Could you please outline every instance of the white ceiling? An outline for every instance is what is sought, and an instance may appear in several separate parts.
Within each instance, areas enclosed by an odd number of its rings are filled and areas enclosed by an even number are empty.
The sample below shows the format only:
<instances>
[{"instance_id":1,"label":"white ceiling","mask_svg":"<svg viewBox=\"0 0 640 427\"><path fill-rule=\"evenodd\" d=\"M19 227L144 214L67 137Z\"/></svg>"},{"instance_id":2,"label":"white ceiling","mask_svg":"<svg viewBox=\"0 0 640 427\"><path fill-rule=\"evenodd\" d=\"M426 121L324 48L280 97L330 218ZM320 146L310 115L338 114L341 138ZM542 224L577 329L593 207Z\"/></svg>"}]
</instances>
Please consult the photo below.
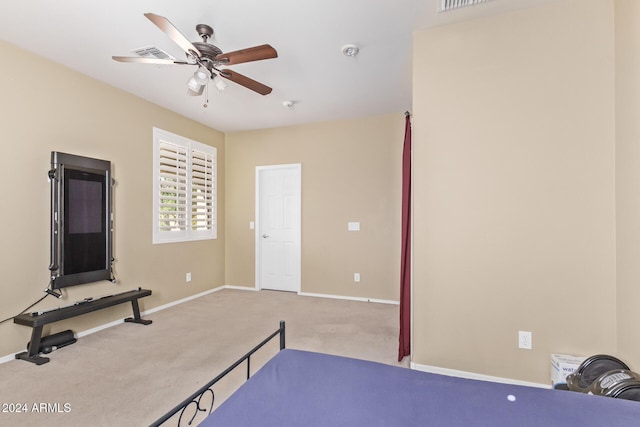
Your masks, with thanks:
<instances>
[{"instance_id":1,"label":"white ceiling","mask_svg":"<svg viewBox=\"0 0 640 427\"><path fill-rule=\"evenodd\" d=\"M115 0L104 1L69 0L1 0L0 5L0 39L6 41L223 132L274 127L405 111L411 109L411 56L412 32L419 29L533 6L551 0L497 0L445 13L438 13L439 0ZM204 97L186 96L186 82L195 70L195 66L181 65L162 66L114 62L111 55L133 56L128 50L149 45L157 46L179 59L184 59L184 52L144 16L147 11L167 17L189 40L199 41L194 25L205 22L216 31L211 42L226 52L268 43L278 51L279 58L237 65L229 68L272 87L272 94L262 96L231 82L222 94L213 87L209 88L209 106L204 108ZM355 58L343 57L341 49L344 44L358 44L361 53ZM284 108L283 101L294 101L294 109Z\"/></svg>"}]
</instances>

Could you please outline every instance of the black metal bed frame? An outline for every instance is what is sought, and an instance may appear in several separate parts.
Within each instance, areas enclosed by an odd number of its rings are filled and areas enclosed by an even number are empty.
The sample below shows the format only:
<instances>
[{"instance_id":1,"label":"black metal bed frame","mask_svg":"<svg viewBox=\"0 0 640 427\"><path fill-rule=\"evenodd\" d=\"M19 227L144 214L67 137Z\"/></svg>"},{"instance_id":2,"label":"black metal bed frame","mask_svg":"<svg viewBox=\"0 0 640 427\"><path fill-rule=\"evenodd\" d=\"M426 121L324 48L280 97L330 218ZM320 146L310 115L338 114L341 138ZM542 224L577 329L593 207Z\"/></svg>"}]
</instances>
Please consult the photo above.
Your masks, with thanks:
<instances>
[{"instance_id":1,"label":"black metal bed frame","mask_svg":"<svg viewBox=\"0 0 640 427\"><path fill-rule=\"evenodd\" d=\"M285 322L280 320L279 328L221 373L167 413L152 423L149 427L156 427L163 424L179 412L178 426L180 426L183 416L187 408L193 404L195 406L193 415L187 423L191 425L196 416L201 412L207 412L207 416L212 411L215 399L215 394L212 387L220 380L245 361L247 362L247 381L250 377L250 357L275 337L279 335L280 341L280 350L285 349ZM211 403L208 409L201 406L201 400L205 394L211 394Z\"/></svg>"}]
</instances>

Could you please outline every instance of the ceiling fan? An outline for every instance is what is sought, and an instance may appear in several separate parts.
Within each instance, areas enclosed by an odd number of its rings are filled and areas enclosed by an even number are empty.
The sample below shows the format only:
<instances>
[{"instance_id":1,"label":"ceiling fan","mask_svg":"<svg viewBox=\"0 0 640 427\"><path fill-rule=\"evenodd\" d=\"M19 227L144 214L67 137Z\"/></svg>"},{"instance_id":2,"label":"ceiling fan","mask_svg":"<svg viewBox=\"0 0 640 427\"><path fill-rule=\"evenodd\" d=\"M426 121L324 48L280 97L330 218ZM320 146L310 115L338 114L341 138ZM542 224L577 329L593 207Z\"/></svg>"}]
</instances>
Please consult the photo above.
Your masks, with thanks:
<instances>
[{"instance_id":1,"label":"ceiling fan","mask_svg":"<svg viewBox=\"0 0 640 427\"><path fill-rule=\"evenodd\" d=\"M225 53L216 46L206 41L213 35L213 29L209 25L203 24L196 25L196 30L202 39L202 42L191 42L165 17L151 13L144 13L146 17L161 30L186 53L187 61L144 57L133 57L113 56L114 61L151 64L170 65L174 64L185 65L197 65L198 67L194 74L187 82L187 93L194 96L201 95L209 81L214 80L217 87L222 89L226 84L218 78L227 79L262 95L271 94L272 88L234 71L220 67L273 58L277 58L277 52L273 47L267 44Z\"/></svg>"}]
</instances>

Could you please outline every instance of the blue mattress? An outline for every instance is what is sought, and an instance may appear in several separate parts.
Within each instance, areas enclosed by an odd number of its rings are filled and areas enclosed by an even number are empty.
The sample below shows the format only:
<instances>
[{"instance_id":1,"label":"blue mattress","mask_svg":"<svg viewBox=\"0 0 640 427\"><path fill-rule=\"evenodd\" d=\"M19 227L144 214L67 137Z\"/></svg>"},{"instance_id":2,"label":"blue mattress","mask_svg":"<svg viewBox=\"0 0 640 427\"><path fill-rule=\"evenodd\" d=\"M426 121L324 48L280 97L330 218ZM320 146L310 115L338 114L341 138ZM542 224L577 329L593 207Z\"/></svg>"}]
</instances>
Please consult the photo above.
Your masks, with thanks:
<instances>
[{"instance_id":1,"label":"blue mattress","mask_svg":"<svg viewBox=\"0 0 640 427\"><path fill-rule=\"evenodd\" d=\"M533 426L616 426L640 426L640 403L565 391L504 384L450 377L365 361L310 352L285 349L280 352L199 425L204 426L228 427L338 426Z\"/></svg>"}]
</instances>

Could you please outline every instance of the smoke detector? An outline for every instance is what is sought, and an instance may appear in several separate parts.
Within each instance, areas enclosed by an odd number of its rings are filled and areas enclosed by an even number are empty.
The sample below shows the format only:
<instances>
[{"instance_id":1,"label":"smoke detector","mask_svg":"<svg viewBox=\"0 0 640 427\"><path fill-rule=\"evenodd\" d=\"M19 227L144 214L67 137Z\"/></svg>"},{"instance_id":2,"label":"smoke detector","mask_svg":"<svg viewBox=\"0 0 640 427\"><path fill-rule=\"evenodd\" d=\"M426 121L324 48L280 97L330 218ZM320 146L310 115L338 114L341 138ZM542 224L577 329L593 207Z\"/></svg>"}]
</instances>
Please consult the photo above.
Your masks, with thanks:
<instances>
[{"instance_id":1,"label":"smoke detector","mask_svg":"<svg viewBox=\"0 0 640 427\"><path fill-rule=\"evenodd\" d=\"M355 57L359 52L359 47L353 44L349 44L342 47L342 52L345 56L350 57Z\"/></svg>"}]
</instances>

